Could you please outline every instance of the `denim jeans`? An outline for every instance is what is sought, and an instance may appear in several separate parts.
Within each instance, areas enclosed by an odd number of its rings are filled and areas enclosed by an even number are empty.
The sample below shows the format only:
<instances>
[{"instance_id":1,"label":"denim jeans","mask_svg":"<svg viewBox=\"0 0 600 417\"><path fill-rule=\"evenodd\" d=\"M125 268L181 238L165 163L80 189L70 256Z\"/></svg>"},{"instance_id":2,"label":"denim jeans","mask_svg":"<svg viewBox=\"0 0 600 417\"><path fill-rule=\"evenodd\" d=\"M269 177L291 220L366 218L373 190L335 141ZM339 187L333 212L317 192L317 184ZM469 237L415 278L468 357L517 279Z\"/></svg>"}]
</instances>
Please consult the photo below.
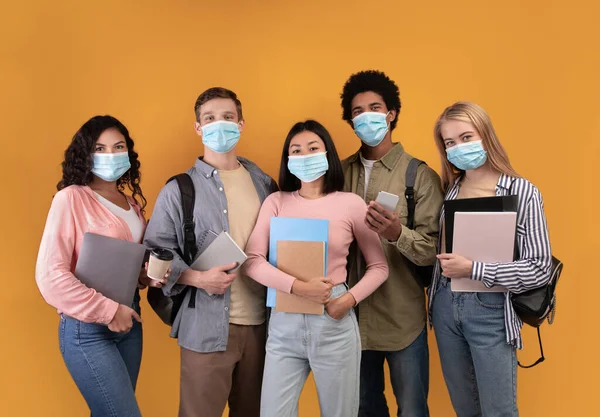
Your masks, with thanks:
<instances>
[{"instance_id":1,"label":"denim jeans","mask_svg":"<svg viewBox=\"0 0 600 417\"><path fill-rule=\"evenodd\" d=\"M507 344L504 320L504 294L487 292L470 293L466 292L451 292L449 281L441 277L433 302L432 318L440 356L443 373L454 409L458 417L518 417L516 398L516 375L517 361L515 348Z\"/></svg>"},{"instance_id":2,"label":"denim jeans","mask_svg":"<svg viewBox=\"0 0 600 417\"><path fill-rule=\"evenodd\" d=\"M61 314L59 329L60 350L66 365L77 386L90 408L92 417L142 417L134 393L140 367L142 354L142 328L141 323L136 322L130 332L124 334L111 332L107 326L93 323L85 323Z\"/></svg>"},{"instance_id":3,"label":"denim jeans","mask_svg":"<svg viewBox=\"0 0 600 417\"><path fill-rule=\"evenodd\" d=\"M389 411L384 393L384 360L388 362L393 391L397 401L399 417L429 417L429 412L427 402L429 383L429 357L426 328L408 347L399 351L379 351L367 350L362 352L361 369L360 409L359 417L389 417Z\"/></svg>"},{"instance_id":4,"label":"denim jeans","mask_svg":"<svg viewBox=\"0 0 600 417\"><path fill-rule=\"evenodd\" d=\"M261 417L296 417L298 413L298 401L309 372L313 372L322 417L356 417L358 413L359 391L360 341L358 326L354 312L351 308L342 320L334 320L326 312L322 315L301 314L277 312L273 310L269 324L261 402ZM332 287L332 298L337 298L347 291L345 284Z\"/></svg>"}]
</instances>

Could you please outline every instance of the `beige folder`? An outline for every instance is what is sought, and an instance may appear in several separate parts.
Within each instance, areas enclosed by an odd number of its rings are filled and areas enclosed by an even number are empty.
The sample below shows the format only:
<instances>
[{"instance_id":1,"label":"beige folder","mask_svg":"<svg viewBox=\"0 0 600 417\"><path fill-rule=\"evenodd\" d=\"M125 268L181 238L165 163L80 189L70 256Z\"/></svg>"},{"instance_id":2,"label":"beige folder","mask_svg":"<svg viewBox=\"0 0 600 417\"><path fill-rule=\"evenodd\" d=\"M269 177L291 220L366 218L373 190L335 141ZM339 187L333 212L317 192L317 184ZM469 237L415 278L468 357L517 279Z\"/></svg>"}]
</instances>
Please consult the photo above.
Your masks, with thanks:
<instances>
[{"instance_id":1,"label":"beige folder","mask_svg":"<svg viewBox=\"0 0 600 417\"><path fill-rule=\"evenodd\" d=\"M306 282L314 278L324 276L325 254L325 242L289 241L277 241L277 268L286 273L298 279ZM276 292L276 311L280 312L314 314L324 314L324 306L320 304L299 296L279 291Z\"/></svg>"},{"instance_id":2,"label":"beige folder","mask_svg":"<svg viewBox=\"0 0 600 417\"><path fill-rule=\"evenodd\" d=\"M491 263L505 263L513 261L516 229L516 212L456 212L454 221L453 252L473 261ZM457 292L506 292L505 288L500 286L486 287L483 282L466 278L451 279L451 290Z\"/></svg>"}]
</instances>

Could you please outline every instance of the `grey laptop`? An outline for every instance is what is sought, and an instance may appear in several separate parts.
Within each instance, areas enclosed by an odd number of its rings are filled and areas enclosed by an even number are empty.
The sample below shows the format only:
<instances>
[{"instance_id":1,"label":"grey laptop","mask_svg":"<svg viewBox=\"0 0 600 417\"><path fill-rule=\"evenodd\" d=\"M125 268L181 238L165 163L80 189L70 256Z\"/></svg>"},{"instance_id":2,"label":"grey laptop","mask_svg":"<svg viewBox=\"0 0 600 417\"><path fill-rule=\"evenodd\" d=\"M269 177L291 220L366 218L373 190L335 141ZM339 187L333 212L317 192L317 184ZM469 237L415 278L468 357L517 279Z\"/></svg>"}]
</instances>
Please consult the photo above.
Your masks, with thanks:
<instances>
[{"instance_id":1,"label":"grey laptop","mask_svg":"<svg viewBox=\"0 0 600 417\"><path fill-rule=\"evenodd\" d=\"M121 304L128 306L132 305L135 292L146 249L144 245L127 241L91 233L85 233L75 270L75 277L87 286L97 291L107 297Z\"/></svg>"}]
</instances>

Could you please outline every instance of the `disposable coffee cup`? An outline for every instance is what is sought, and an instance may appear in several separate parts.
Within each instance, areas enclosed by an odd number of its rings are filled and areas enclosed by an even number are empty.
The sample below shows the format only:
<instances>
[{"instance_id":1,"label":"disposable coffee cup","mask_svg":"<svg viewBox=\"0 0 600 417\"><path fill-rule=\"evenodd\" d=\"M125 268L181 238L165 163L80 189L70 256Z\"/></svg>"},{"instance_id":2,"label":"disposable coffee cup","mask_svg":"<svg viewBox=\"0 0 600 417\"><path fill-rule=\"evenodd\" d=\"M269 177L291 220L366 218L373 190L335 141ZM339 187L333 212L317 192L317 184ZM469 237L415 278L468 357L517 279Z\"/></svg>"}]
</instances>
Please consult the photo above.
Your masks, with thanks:
<instances>
[{"instance_id":1,"label":"disposable coffee cup","mask_svg":"<svg viewBox=\"0 0 600 417\"><path fill-rule=\"evenodd\" d=\"M172 262L173 258L173 254L170 250L162 248L154 248L150 253L147 275L150 278L156 280L162 280L167 272Z\"/></svg>"}]
</instances>

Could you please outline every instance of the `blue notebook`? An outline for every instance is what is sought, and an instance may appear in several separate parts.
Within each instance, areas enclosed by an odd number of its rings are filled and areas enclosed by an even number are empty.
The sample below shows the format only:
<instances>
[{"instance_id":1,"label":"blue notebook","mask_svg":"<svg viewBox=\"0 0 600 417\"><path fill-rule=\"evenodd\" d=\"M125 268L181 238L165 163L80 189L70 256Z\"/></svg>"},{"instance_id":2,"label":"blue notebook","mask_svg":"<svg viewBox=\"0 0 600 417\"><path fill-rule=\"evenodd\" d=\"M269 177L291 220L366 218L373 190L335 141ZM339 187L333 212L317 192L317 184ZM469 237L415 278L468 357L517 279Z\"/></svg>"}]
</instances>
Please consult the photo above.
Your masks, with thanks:
<instances>
[{"instance_id":1,"label":"blue notebook","mask_svg":"<svg viewBox=\"0 0 600 417\"><path fill-rule=\"evenodd\" d=\"M271 217L270 227L269 261L273 266L277 267L277 242L281 240L284 241L294 241L325 242L325 269L322 274L326 276L327 267L329 220L297 218ZM276 303L276 290L272 288L268 288L266 305L269 307L275 307Z\"/></svg>"}]
</instances>

